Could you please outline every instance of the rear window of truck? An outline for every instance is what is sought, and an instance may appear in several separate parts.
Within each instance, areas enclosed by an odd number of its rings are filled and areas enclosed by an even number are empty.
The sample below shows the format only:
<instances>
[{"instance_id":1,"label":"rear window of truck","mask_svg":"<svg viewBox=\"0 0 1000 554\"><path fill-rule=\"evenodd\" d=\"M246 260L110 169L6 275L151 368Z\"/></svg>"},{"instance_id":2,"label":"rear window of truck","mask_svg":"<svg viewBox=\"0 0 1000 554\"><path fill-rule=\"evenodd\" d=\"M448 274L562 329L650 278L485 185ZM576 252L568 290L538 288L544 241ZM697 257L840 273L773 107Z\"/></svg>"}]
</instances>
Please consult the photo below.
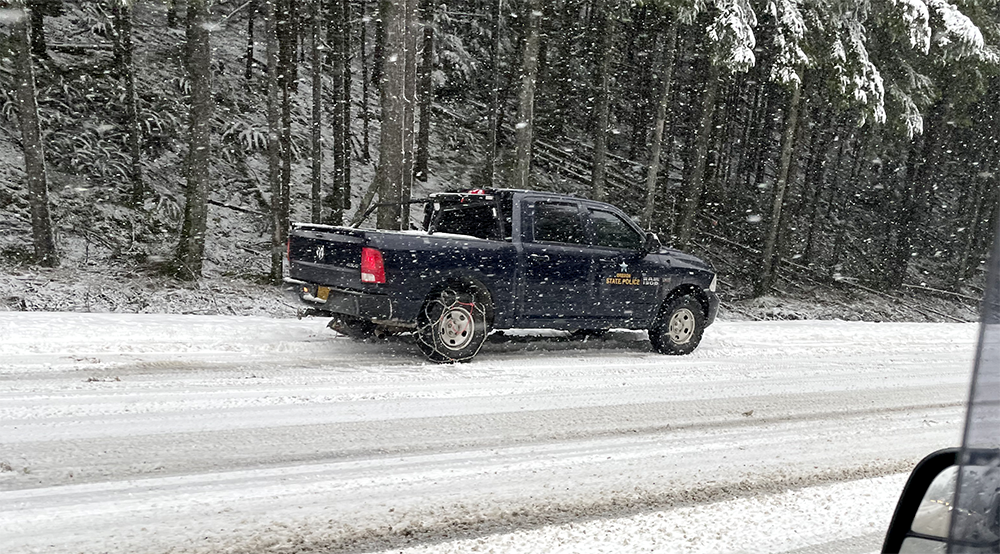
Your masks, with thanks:
<instances>
[{"instance_id":1,"label":"rear window of truck","mask_svg":"<svg viewBox=\"0 0 1000 554\"><path fill-rule=\"evenodd\" d=\"M443 205L441 216L432 232L473 236L482 239L498 239L498 228L494 205L482 203L467 205L458 204L454 205Z\"/></svg>"}]
</instances>

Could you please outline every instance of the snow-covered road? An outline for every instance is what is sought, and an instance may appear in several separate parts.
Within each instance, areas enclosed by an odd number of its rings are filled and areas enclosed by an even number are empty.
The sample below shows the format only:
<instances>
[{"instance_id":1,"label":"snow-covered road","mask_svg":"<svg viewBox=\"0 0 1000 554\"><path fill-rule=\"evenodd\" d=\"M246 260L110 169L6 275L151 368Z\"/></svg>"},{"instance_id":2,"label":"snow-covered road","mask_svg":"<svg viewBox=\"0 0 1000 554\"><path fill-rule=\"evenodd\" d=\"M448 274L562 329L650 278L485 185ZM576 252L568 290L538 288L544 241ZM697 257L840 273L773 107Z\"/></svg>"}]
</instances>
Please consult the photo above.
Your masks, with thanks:
<instances>
[{"instance_id":1,"label":"snow-covered road","mask_svg":"<svg viewBox=\"0 0 1000 554\"><path fill-rule=\"evenodd\" d=\"M905 475L929 451L958 444L977 328L970 324L881 324L833 322L720 322L707 331L701 348L689 357L667 357L652 353L642 333L620 331L598 341L567 341L559 333L495 336L473 363L443 366L424 363L407 339L368 345L337 337L319 320L192 316L0 312L0 544L3 552L316 552L351 551L466 552L869 552L877 549Z\"/></svg>"}]
</instances>

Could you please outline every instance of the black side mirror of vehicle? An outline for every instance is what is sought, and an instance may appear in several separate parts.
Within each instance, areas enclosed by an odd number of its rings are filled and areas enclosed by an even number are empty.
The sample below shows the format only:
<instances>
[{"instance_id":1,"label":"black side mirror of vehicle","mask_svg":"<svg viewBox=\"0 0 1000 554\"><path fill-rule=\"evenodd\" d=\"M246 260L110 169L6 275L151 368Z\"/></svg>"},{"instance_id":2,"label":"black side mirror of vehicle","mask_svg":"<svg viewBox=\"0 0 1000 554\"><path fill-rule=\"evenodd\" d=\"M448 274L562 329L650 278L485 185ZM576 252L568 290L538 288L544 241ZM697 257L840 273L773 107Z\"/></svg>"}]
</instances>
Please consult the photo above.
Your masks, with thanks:
<instances>
[{"instance_id":1,"label":"black side mirror of vehicle","mask_svg":"<svg viewBox=\"0 0 1000 554\"><path fill-rule=\"evenodd\" d=\"M899 499L882 548L883 553L953 552L968 553L990 553L1000 551L1000 466L1000 451L987 449L970 449L965 452L966 464L959 464L963 453L959 448L949 448L932 453L919 462L911 474Z\"/></svg>"},{"instance_id":2,"label":"black side mirror of vehicle","mask_svg":"<svg viewBox=\"0 0 1000 554\"><path fill-rule=\"evenodd\" d=\"M643 249L643 255L658 251L662 246L661 242L656 234L652 232L647 232L645 235L645 239Z\"/></svg>"}]
</instances>

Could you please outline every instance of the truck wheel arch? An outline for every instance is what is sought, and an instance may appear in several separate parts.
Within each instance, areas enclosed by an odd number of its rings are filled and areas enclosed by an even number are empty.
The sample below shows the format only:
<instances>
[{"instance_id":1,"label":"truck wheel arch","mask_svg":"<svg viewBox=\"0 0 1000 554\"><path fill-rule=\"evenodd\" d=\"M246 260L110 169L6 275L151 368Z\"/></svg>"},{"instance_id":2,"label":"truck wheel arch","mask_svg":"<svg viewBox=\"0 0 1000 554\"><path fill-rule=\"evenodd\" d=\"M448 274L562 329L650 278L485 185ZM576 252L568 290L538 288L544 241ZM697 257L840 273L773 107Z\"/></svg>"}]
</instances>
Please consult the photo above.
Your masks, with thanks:
<instances>
[{"instance_id":1,"label":"truck wheel arch","mask_svg":"<svg viewBox=\"0 0 1000 554\"><path fill-rule=\"evenodd\" d=\"M677 297L688 295L696 299L701 306L703 315L707 316L709 312L709 301L700 287L692 283L684 283L673 289L667 294L660 301L654 314L654 318L659 317L660 313L667 304Z\"/></svg>"}]
</instances>

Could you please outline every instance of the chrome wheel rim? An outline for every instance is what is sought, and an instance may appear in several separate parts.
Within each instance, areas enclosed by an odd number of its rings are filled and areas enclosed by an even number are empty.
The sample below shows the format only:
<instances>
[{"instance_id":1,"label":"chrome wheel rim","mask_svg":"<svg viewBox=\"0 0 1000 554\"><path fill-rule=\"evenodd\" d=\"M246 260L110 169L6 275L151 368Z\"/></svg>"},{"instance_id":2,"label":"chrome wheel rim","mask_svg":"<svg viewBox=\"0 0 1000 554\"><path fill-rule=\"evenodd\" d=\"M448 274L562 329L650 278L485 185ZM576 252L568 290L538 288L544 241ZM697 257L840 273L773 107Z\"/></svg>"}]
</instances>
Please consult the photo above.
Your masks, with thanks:
<instances>
[{"instance_id":1,"label":"chrome wheel rim","mask_svg":"<svg viewBox=\"0 0 1000 554\"><path fill-rule=\"evenodd\" d=\"M457 306L451 308L442 315L436 326L438 336L443 347L453 351L461 350L469 345L473 339L474 329L472 314L466 308Z\"/></svg>"},{"instance_id":2,"label":"chrome wheel rim","mask_svg":"<svg viewBox=\"0 0 1000 554\"><path fill-rule=\"evenodd\" d=\"M667 328L667 334L673 344L684 344L690 341L694 334L695 330L695 318L693 312L686 308L680 308L671 315Z\"/></svg>"}]
</instances>

